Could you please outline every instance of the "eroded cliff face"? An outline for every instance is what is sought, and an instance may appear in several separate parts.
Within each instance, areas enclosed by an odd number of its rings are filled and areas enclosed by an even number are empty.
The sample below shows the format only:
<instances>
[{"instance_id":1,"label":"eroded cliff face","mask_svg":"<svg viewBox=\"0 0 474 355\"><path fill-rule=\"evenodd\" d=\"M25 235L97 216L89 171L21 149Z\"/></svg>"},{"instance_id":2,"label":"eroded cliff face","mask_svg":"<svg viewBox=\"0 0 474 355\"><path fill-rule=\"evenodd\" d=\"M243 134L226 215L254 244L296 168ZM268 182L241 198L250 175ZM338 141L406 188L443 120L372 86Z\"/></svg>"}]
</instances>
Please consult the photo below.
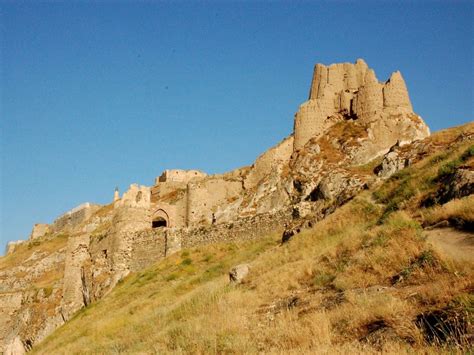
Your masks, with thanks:
<instances>
[{"instance_id":1,"label":"eroded cliff face","mask_svg":"<svg viewBox=\"0 0 474 355\"><path fill-rule=\"evenodd\" d=\"M354 64L316 65L308 99L295 114L294 133L256 159L255 164L220 175L207 175L198 171L168 170L158 178L152 187L133 185L120 199L117 193L109 206L85 205L60 217L50 226L42 224L35 225L29 242L12 244L7 256L0 260L0 352L19 353L30 348L85 306L103 297L124 277L184 248L221 241L252 239L289 226L304 226L322 218L366 187L389 175L406 163L385 162L384 173L374 173L375 163L395 150L391 147L410 147L409 143L429 137L429 130L421 118L413 112L404 80L399 72L395 72L385 83L380 83L364 61L359 60ZM415 161L418 155L414 154L410 161Z\"/></svg>"}]
</instances>

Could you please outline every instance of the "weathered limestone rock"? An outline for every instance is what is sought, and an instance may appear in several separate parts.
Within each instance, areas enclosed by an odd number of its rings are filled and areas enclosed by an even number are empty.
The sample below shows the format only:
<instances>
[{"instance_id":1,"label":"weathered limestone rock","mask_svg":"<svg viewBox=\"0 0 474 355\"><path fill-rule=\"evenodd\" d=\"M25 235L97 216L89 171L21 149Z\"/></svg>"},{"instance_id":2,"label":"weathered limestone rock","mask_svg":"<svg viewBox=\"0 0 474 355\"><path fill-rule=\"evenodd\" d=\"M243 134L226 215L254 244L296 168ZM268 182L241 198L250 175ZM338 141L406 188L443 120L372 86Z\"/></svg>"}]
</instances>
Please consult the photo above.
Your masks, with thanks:
<instances>
[{"instance_id":1,"label":"weathered limestone rock","mask_svg":"<svg viewBox=\"0 0 474 355\"><path fill-rule=\"evenodd\" d=\"M352 165L362 165L388 152L392 146L397 144L402 146L417 140L421 140L429 136L429 129L420 117L413 113L407 114L401 114L393 116L383 113L382 116L367 123L366 126L367 137L358 139L358 145L346 148L346 152L350 157Z\"/></svg>"},{"instance_id":2,"label":"weathered limestone rock","mask_svg":"<svg viewBox=\"0 0 474 355\"><path fill-rule=\"evenodd\" d=\"M189 182L187 186L187 226L193 226L203 224L207 224L220 223L217 219L216 214L220 206L226 205L238 199L242 192L242 179L238 176L232 176L232 174L226 175L218 175L210 176L200 180Z\"/></svg>"},{"instance_id":3,"label":"weathered limestone rock","mask_svg":"<svg viewBox=\"0 0 474 355\"><path fill-rule=\"evenodd\" d=\"M375 172L379 177L383 178L387 178L391 176L400 170L401 170L410 165L411 163L410 159L404 157L399 153L398 144L397 146L392 147L389 152L385 155L381 164L375 168Z\"/></svg>"},{"instance_id":4,"label":"weathered limestone rock","mask_svg":"<svg viewBox=\"0 0 474 355\"><path fill-rule=\"evenodd\" d=\"M229 273L229 276L230 282L235 283L241 283L246 276L248 275L250 268L248 264L239 264L231 269Z\"/></svg>"},{"instance_id":5,"label":"weathered limestone rock","mask_svg":"<svg viewBox=\"0 0 474 355\"><path fill-rule=\"evenodd\" d=\"M467 167L458 167L453 173L449 174L443 178L444 186L437 192L435 196L429 197L425 203L425 204L430 205L435 203L442 204L446 203L453 199L465 197L470 195L474 193L474 171Z\"/></svg>"},{"instance_id":6,"label":"weathered limestone rock","mask_svg":"<svg viewBox=\"0 0 474 355\"><path fill-rule=\"evenodd\" d=\"M14 338L14 340L9 344L8 344L5 350L5 355L22 355L26 353L26 351L21 340L18 336Z\"/></svg>"},{"instance_id":7,"label":"weathered limestone rock","mask_svg":"<svg viewBox=\"0 0 474 355\"><path fill-rule=\"evenodd\" d=\"M474 171L467 168L459 168L456 172L450 185L450 191L449 193L451 198L461 198L470 195L474 193Z\"/></svg>"}]
</instances>

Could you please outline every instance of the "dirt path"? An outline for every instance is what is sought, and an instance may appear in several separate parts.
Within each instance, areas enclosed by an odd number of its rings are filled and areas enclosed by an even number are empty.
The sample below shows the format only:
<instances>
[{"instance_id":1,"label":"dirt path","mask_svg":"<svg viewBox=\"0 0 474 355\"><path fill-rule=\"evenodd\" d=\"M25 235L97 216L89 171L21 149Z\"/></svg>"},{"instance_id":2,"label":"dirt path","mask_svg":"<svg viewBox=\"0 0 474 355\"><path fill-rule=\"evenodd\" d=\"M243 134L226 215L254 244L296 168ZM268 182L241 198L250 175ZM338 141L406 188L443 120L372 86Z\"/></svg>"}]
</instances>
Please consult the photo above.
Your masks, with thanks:
<instances>
[{"instance_id":1,"label":"dirt path","mask_svg":"<svg viewBox=\"0 0 474 355\"><path fill-rule=\"evenodd\" d=\"M461 231L451 228L436 228L438 229L428 230L423 233L427 236L428 242L441 252L455 260L460 261L465 261L474 262L474 233Z\"/></svg>"}]
</instances>

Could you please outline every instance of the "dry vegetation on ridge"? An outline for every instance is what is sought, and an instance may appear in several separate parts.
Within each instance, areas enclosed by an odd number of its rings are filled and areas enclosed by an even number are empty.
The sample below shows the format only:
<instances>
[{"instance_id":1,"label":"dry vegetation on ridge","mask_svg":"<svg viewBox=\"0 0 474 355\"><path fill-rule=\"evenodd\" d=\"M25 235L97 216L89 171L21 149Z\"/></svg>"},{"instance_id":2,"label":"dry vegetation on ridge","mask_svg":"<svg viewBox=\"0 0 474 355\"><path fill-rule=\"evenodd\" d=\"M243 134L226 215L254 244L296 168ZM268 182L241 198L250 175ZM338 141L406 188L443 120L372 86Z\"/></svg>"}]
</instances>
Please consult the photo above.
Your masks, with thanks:
<instances>
[{"instance_id":1,"label":"dry vegetation on ridge","mask_svg":"<svg viewBox=\"0 0 474 355\"><path fill-rule=\"evenodd\" d=\"M474 221L474 205L472 197L454 200L441 206L420 207L421 202L440 188L439 177L460 162L472 165L474 148L469 141L455 145L440 155L430 156L413 166L398 173L380 186L365 192L310 229L298 234L288 244L280 245L280 235L273 235L251 242L209 245L180 252L139 273L130 275L108 296L78 313L74 318L33 349L33 353L48 354L98 353L255 353L259 352L278 353L412 353L469 352L472 345L472 319L474 303L474 276L472 264L458 262L434 251L425 238L422 226L432 225L455 216L470 223ZM229 285L227 273L230 267L243 262L251 263L251 272L242 285Z\"/></svg>"}]
</instances>

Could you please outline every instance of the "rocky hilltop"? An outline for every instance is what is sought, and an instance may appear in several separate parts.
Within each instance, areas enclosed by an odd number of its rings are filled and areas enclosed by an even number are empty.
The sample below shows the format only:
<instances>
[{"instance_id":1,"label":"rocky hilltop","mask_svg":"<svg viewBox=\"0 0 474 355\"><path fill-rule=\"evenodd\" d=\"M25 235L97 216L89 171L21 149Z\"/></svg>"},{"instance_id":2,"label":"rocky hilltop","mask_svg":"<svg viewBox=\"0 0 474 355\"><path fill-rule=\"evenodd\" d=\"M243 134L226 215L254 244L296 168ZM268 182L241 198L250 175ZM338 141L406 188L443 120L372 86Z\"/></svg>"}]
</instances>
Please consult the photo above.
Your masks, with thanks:
<instances>
[{"instance_id":1,"label":"rocky hilltop","mask_svg":"<svg viewBox=\"0 0 474 355\"><path fill-rule=\"evenodd\" d=\"M36 224L28 241L9 243L7 255L0 260L0 350L7 354L20 353L31 349L55 329L69 320L79 310L104 297L130 273L136 272L184 248L220 242L254 240L275 231L283 232L287 239L329 215L360 192L378 184L400 170L416 162L439 148L429 137L431 132L420 116L413 112L406 85L400 72L394 72L386 82L379 82L374 71L360 58L355 64L347 63L315 66L308 100L301 105L295 115L293 133L257 158L253 164L221 175L209 175L196 170L167 170L157 178L152 186L132 185L122 196L116 191L113 202L105 207L88 203L67 212L50 225ZM461 139L472 139L472 133Z\"/></svg>"}]
</instances>

